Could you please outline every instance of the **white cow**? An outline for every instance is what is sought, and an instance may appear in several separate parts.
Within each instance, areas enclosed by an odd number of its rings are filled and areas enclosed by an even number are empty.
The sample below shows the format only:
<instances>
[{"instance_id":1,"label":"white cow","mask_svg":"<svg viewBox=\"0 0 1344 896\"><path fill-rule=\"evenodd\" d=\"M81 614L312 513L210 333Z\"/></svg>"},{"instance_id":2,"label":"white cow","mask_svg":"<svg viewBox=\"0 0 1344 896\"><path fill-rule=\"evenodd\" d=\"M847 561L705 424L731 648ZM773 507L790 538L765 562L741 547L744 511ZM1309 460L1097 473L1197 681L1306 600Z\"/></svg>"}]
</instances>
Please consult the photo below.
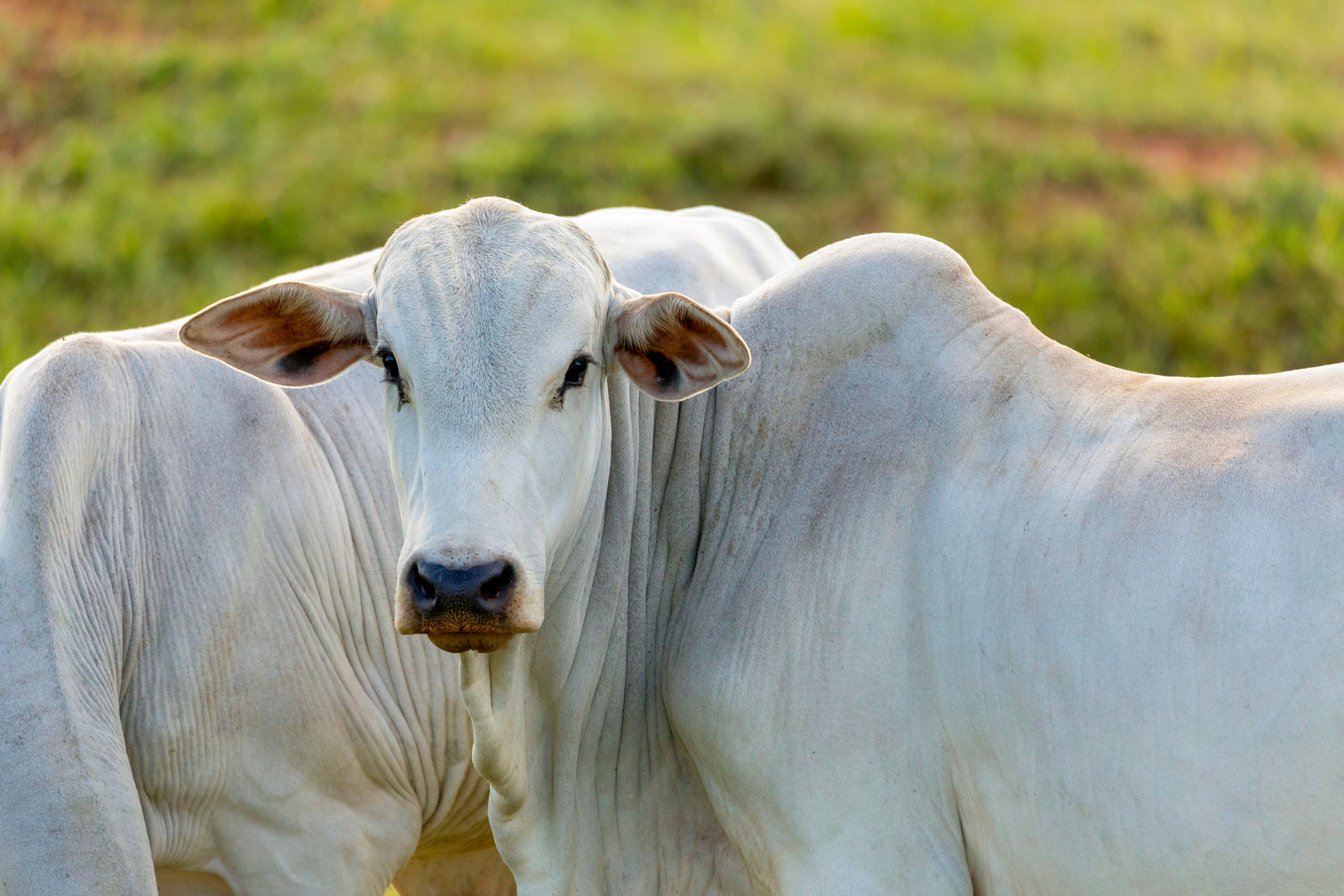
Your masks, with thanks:
<instances>
[{"instance_id":1,"label":"white cow","mask_svg":"<svg viewBox=\"0 0 1344 896\"><path fill-rule=\"evenodd\" d=\"M731 306L731 324L676 296L643 296L612 281L592 244L567 223L494 200L408 223L388 243L368 299L321 289L279 285L206 310L184 328L187 340L281 383L303 377L312 345L368 342L389 370L387 417L405 532L397 610L400 626L463 653L463 685L497 842L525 893L1185 894L1336 893L1344 879L1344 471L1344 367L1212 380L1156 378L1103 366L1051 341L983 288L957 254L923 237L865 236L823 249ZM738 333L756 352L752 371L696 399L667 405L739 373L749 360Z\"/></svg>"},{"instance_id":2,"label":"white cow","mask_svg":"<svg viewBox=\"0 0 1344 896\"><path fill-rule=\"evenodd\" d=\"M403 893L511 893L509 876L493 849L484 813L487 790L469 766L470 730L458 695L457 669L434 651L389 636L379 605L390 586L401 536L384 446L356 434L378 426L377 377L363 368L315 390L287 391L238 374L179 346L172 324L131 331L68 337L21 365L0 386L0 790L0 894L136 894L161 893L378 894L404 864ZM312 280L346 286L367 284L376 252L305 272Z\"/></svg>"},{"instance_id":3,"label":"white cow","mask_svg":"<svg viewBox=\"0 0 1344 896\"><path fill-rule=\"evenodd\" d=\"M70 337L17 368L0 388L0 667L6 682L0 704L0 894L145 894L158 884L165 893L375 894L414 856L395 881L403 894L512 892L512 883L492 848L485 814L487 788L469 768L470 732L459 694L456 663L423 639L398 638L387 616L402 535L381 427L380 370L365 364L314 390L280 390L180 347L170 324L145 330ZM727 212L608 210L577 218L615 252L640 257L652 285L708 288L728 296L750 288L794 258L760 221ZM294 275L331 288L366 289L376 252Z\"/></svg>"}]
</instances>

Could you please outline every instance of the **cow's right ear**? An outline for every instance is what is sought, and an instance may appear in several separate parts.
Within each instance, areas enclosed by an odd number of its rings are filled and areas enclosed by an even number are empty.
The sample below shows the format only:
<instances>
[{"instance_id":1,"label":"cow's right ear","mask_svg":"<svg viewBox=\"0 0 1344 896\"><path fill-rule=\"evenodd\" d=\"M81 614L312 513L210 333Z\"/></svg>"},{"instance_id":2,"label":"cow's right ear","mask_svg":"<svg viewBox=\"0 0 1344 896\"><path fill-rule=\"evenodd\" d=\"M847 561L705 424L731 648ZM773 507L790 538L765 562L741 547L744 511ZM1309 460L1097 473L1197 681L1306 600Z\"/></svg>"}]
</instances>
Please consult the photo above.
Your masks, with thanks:
<instances>
[{"instance_id":1,"label":"cow's right ear","mask_svg":"<svg viewBox=\"0 0 1344 896\"><path fill-rule=\"evenodd\" d=\"M654 398L665 401L680 401L704 391L745 371L752 359L747 345L729 323L705 307L678 293L664 293L633 298L621 304L615 318L613 355L635 384Z\"/></svg>"},{"instance_id":2,"label":"cow's right ear","mask_svg":"<svg viewBox=\"0 0 1344 896\"><path fill-rule=\"evenodd\" d=\"M284 386L308 386L330 379L358 360L368 358L371 350L366 333L361 294L299 282L283 282L257 287L211 305L188 320L179 330L179 340L190 348L223 361L251 375Z\"/></svg>"}]
</instances>

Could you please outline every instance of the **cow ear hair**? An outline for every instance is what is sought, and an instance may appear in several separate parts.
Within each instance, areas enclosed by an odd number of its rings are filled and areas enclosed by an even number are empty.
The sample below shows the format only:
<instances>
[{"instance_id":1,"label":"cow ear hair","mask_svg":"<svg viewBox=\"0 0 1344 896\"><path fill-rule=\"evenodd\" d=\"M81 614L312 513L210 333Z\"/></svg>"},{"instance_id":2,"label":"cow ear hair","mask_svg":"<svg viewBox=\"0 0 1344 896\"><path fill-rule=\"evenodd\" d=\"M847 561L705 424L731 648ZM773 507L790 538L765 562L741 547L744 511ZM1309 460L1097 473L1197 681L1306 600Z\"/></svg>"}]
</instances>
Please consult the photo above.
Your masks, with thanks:
<instances>
[{"instance_id":1,"label":"cow ear hair","mask_svg":"<svg viewBox=\"0 0 1344 896\"><path fill-rule=\"evenodd\" d=\"M629 299L621 304L616 314L613 356L638 387L658 400L677 401L689 398L745 371L751 360L748 346L729 323L703 306L680 294L672 292Z\"/></svg>"},{"instance_id":2,"label":"cow ear hair","mask_svg":"<svg viewBox=\"0 0 1344 896\"><path fill-rule=\"evenodd\" d=\"M267 381L284 386L305 386L320 383L337 375L355 361L368 358L370 351L365 325L362 294L294 281L263 285L215 303L190 318L179 330L179 340L190 348L223 361L240 370Z\"/></svg>"}]
</instances>

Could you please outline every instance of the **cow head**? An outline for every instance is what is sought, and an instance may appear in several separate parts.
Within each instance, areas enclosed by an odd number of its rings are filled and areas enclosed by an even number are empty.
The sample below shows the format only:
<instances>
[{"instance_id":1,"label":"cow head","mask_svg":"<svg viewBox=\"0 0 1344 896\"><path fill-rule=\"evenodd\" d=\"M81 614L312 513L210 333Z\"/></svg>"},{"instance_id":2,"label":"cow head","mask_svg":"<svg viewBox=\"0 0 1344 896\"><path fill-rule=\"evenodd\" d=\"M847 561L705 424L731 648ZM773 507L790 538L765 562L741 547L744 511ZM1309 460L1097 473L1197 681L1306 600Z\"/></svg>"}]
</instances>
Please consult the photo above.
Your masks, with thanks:
<instances>
[{"instance_id":1,"label":"cow head","mask_svg":"<svg viewBox=\"0 0 1344 896\"><path fill-rule=\"evenodd\" d=\"M442 649L490 651L541 625L550 562L574 541L593 495L609 423L605 377L622 374L659 400L683 400L747 369L749 350L729 324L686 297L671 293L643 296L617 285L591 238L571 221L533 212L506 200L488 199L410 221L392 235L375 269L373 288L365 295L294 282L265 285L217 303L188 320L179 333L184 344L261 378L285 386L305 386L328 379L363 358L385 370L387 431L405 531L395 603L398 631L427 634Z\"/></svg>"}]
</instances>

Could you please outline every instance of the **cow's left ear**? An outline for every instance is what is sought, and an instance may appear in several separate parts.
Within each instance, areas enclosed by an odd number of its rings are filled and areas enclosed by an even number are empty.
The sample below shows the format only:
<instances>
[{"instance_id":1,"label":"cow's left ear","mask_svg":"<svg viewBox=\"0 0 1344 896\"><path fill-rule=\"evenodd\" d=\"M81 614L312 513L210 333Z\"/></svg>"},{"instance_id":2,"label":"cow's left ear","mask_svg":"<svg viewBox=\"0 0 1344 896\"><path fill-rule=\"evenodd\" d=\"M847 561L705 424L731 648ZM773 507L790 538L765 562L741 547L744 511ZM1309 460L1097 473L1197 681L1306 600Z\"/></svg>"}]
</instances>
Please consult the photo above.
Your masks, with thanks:
<instances>
[{"instance_id":1,"label":"cow's left ear","mask_svg":"<svg viewBox=\"0 0 1344 896\"><path fill-rule=\"evenodd\" d=\"M179 339L190 348L216 358L257 377L284 386L308 386L330 379L358 360L368 358L371 351L366 333L361 294L294 281L264 285L215 303L189 319L179 330Z\"/></svg>"},{"instance_id":2,"label":"cow's left ear","mask_svg":"<svg viewBox=\"0 0 1344 896\"><path fill-rule=\"evenodd\" d=\"M659 400L676 401L691 397L745 371L750 364L750 351L741 337L727 322L706 308L677 292L637 297L622 303L616 316L613 355L623 369L642 390Z\"/></svg>"}]
</instances>

